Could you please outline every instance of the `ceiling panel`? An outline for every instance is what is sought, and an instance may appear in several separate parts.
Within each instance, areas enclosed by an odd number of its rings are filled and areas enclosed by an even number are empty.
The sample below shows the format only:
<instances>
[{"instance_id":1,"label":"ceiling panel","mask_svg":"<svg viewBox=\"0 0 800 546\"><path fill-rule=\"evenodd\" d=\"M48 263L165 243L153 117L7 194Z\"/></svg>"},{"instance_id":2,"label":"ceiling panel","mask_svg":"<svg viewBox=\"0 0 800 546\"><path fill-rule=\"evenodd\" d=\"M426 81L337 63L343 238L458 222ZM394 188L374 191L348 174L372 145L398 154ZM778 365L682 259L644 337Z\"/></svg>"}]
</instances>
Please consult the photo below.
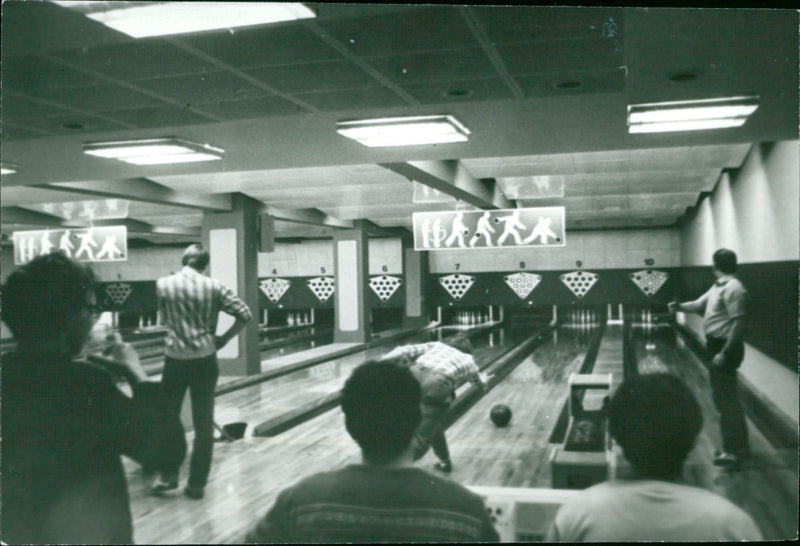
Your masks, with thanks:
<instances>
[{"instance_id":1,"label":"ceiling panel","mask_svg":"<svg viewBox=\"0 0 800 546\"><path fill-rule=\"evenodd\" d=\"M135 48L128 43L83 48L57 53L53 56L77 68L95 72L106 77L125 81L160 76L174 76L180 74L192 74L211 71L212 67L206 62L161 39L146 39L137 41Z\"/></svg>"},{"instance_id":2,"label":"ceiling panel","mask_svg":"<svg viewBox=\"0 0 800 546\"><path fill-rule=\"evenodd\" d=\"M423 104L433 104L445 102L457 102L480 101L508 99L512 97L512 93L508 85L502 79L486 79L482 80L454 80L432 83L427 83L412 85L401 84L401 88Z\"/></svg>"},{"instance_id":3,"label":"ceiling panel","mask_svg":"<svg viewBox=\"0 0 800 546\"><path fill-rule=\"evenodd\" d=\"M368 58L368 63L392 81L399 85L427 82L493 78L498 76L491 62L486 56L483 49L477 47L454 50L427 52L396 56Z\"/></svg>"},{"instance_id":4,"label":"ceiling panel","mask_svg":"<svg viewBox=\"0 0 800 546\"><path fill-rule=\"evenodd\" d=\"M169 126L194 125L208 122L209 118L190 111L185 108L178 106L165 106L161 107L140 108L108 111L104 113L109 117L139 128L153 128Z\"/></svg>"},{"instance_id":5,"label":"ceiling panel","mask_svg":"<svg viewBox=\"0 0 800 546\"><path fill-rule=\"evenodd\" d=\"M316 62L301 64L248 68L242 69L245 73L285 93L318 92L369 87L375 87L378 82L363 70L349 62L341 60L334 61Z\"/></svg>"},{"instance_id":6,"label":"ceiling panel","mask_svg":"<svg viewBox=\"0 0 800 546\"><path fill-rule=\"evenodd\" d=\"M79 87L45 89L37 94L37 98L46 100L63 105L67 108L80 110L86 112L100 112L117 109L121 103L131 108L157 107L163 105L164 101L149 95L138 92L128 88L113 84L102 83L95 85Z\"/></svg>"},{"instance_id":7,"label":"ceiling panel","mask_svg":"<svg viewBox=\"0 0 800 546\"><path fill-rule=\"evenodd\" d=\"M502 45L496 47L508 70L514 76L551 72L614 70L623 63L622 51L618 50L615 42L599 35L595 37L570 40L566 43L562 41L532 42Z\"/></svg>"},{"instance_id":8,"label":"ceiling panel","mask_svg":"<svg viewBox=\"0 0 800 546\"><path fill-rule=\"evenodd\" d=\"M471 8L480 20L486 33L493 43L504 44L522 42L556 40L602 36L613 33L618 35L623 32L623 9L610 7L595 8L559 7L488 7L484 6Z\"/></svg>"},{"instance_id":9,"label":"ceiling panel","mask_svg":"<svg viewBox=\"0 0 800 546\"><path fill-rule=\"evenodd\" d=\"M104 116L100 117L75 112L58 116L25 120L25 127L32 130L44 131L54 135L71 135L123 129L130 127L124 120L110 119Z\"/></svg>"},{"instance_id":10,"label":"ceiling panel","mask_svg":"<svg viewBox=\"0 0 800 546\"><path fill-rule=\"evenodd\" d=\"M374 87L362 89L330 91L331 92L296 94L297 98L323 111L343 111L352 109L354 105L365 109L398 107L407 105L407 102L392 91L384 87Z\"/></svg>"},{"instance_id":11,"label":"ceiling panel","mask_svg":"<svg viewBox=\"0 0 800 546\"><path fill-rule=\"evenodd\" d=\"M17 90L31 95L35 95L42 91L50 88L88 86L98 83L98 79L93 76L74 70L36 55L13 55L7 56L4 51L2 63L2 74L3 86L11 90Z\"/></svg>"},{"instance_id":12,"label":"ceiling panel","mask_svg":"<svg viewBox=\"0 0 800 546\"><path fill-rule=\"evenodd\" d=\"M232 100L251 99L271 95L272 93L233 75L229 72L216 71L212 72L203 72L173 77L167 77L137 81L136 84L146 88L156 93L185 104L212 102L218 102L222 99Z\"/></svg>"},{"instance_id":13,"label":"ceiling panel","mask_svg":"<svg viewBox=\"0 0 800 546\"><path fill-rule=\"evenodd\" d=\"M424 7L414 6L405 11L387 15L360 17L339 21L320 21L318 24L345 45L355 55L366 57L415 52L432 51L478 46L477 42L455 7Z\"/></svg>"},{"instance_id":14,"label":"ceiling panel","mask_svg":"<svg viewBox=\"0 0 800 546\"><path fill-rule=\"evenodd\" d=\"M296 25L276 25L198 33L173 38L173 40L189 45L229 65L236 67L251 67L267 65L296 64L317 61L341 59L341 54L323 42L303 26Z\"/></svg>"},{"instance_id":15,"label":"ceiling panel","mask_svg":"<svg viewBox=\"0 0 800 546\"><path fill-rule=\"evenodd\" d=\"M609 93L623 93L625 84L624 71L615 68L604 70L589 70L566 72L559 72L530 75L518 75L514 77L526 97L550 96L555 94L562 95Z\"/></svg>"},{"instance_id":16,"label":"ceiling panel","mask_svg":"<svg viewBox=\"0 0 800 546\"><path fill-rule=\"evenodd\" d=\"M268 96L259 98L240 100L230 100L218 102L209 102L196 105L196 109L218 118L229 120L256 119L272 116L297 114L308 111L296 104L277 96Z\"/></svg>"}]
</instances>

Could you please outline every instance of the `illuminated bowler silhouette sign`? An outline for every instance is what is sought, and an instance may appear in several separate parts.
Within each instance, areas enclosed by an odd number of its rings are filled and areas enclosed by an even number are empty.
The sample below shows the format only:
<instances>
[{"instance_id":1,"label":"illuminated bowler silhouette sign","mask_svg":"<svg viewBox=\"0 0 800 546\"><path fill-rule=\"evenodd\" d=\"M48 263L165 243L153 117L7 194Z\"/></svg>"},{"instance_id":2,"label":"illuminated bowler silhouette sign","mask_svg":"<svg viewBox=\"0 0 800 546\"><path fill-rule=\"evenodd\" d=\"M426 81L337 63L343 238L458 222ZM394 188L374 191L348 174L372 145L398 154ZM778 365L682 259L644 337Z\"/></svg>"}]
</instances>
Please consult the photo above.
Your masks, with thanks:
<instances>
[{"instance_id":1,"label":"illuminated bowler silhouette sign","mask_svg":"<svg viewBox=\"0 0 800 546\"><path fill-rule=\"evenodd\" d=\"M14 259L16 265L22 265L41 255L47 254L55 251L62 251L69 257L81 262L96 262L127 261L127 231L125 226L105 226L98 227L71 229L23 231L14 232L12 236L14 244Z\"/></svg>"},{"instance_id":2,"label":"illuminated bowler silhouette sign","mask_svg":"<svg viewBox=\"0 0 800 546\"><path fill-rule=\"evenodd\" d=\"M434 250L488 248L548 247L565 245L565 218L564 207L538 207L534 208L504 209L496 210L419 212L413 214L414 241L416 250Z\"/></svg>"}]
</instances>

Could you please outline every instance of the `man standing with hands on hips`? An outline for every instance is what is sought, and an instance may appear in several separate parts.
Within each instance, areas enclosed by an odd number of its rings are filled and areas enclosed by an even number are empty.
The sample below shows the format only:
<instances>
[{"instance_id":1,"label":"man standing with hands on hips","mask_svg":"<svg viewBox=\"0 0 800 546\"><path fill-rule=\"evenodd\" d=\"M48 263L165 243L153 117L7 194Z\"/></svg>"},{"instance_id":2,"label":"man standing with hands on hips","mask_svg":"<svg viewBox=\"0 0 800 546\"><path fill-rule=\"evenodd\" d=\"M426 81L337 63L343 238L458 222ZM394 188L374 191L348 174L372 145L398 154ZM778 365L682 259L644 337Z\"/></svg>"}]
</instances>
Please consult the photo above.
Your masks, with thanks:
<instances>
[{"instance_id":1,"label":"man standing with hands on hips","mask_svg":"<svg viewBox=\"0 0 800 546\"><path fill-rule=\"evenodd\" d=\"M157 280L158 309L168 329L165 362L162 382L164 393L174 412L179 415L183 398L188 387L191 396L192 418L195 431L188 481L184 493L193 500L202 498L210 469L213 450L213 434L214 392L219 373L216 352L234 338L252 317L249 307L219 281L203 274L210 261L208 250L198 244L192 244L183 252L181 272ZM178 468L162 469L162 475L153 485L153 493L158 494L178 487ZM215 335L220 311L235 318L234 324L221 335Z\"/></svg>"},{"instance_id":2,"label":"man standing with hands on hips","mask_svg":"<svg viewBox=\"0 0 800 546\"><path fill-rule=\"evenodd\" d=\"M707 353L711 363L709 377L714 403L720 415L720 424L724 451L718 453L714 460L715 465L735 467L744 459L749 456L748 431L738 392L737 371L743 361L744 353L743 334L746 309L747 290L734 275L737 267L737 256L732 250L720 249L713 254L713 272L716 279L710 289L697 300L683 303L671 302L667 305L671 313L678 311L703 314Z\"/></svg>"}]
</instances>

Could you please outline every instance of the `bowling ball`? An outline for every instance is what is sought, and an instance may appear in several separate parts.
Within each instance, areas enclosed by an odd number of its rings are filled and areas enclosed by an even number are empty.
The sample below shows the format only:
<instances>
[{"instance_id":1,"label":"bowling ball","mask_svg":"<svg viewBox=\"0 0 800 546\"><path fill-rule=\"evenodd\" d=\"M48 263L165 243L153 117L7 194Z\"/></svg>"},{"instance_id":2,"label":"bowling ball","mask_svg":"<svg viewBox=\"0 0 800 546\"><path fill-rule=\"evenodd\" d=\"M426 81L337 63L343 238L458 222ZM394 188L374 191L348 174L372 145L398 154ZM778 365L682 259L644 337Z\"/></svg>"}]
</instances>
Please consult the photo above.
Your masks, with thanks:
<instances>
[{"instance_id":1,"label":"bowling ball","mask_svg":"<svg viewBox=\"0 0 800 546\"><path fill-rule=\"evenodd\" d=\"M501 427L505 427L510 421L512 416L512 412L510 408L503 404L497 404L491 409L490 414L490 419L496 426Z\"/></svg>"}]
</instances>

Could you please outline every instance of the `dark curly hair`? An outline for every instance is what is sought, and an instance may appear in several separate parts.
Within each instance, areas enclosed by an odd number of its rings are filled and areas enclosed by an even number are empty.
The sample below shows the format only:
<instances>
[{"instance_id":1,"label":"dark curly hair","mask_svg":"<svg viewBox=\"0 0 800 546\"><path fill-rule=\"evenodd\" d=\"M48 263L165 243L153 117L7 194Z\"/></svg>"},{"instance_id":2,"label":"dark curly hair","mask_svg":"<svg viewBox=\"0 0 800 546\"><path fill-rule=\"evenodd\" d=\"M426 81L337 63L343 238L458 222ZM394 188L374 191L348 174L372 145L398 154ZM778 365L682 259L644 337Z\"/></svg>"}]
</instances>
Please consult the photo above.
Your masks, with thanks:
<instances>
[{"instance_id":1,"label":"dark curly hair","mask_svg":"<svg viewBox=\"0 0 800 546\"><path fill-rule=\"evenodd\" d=\"M675 376L667 373L653 373L624 380L614 394L609 405L609 425L610 433L622 447L625 457L643 477L668 480L679 477L685 460L691 450L702 427L702 416L700 406L687 386Z\"/></svg>"},{"instance_id":2,"label":"dark curly hair","mask_svg":"<svg viewBox=\"0 0 800 546\"><path fill-rule=\"evenodd\" d=\"M375 463L390 462L403 453L410 445L413 435L421 420L421 385L408 369L398 364L395 359L376 361L369 361L355 369L344 385L341 405L345 418L346 430L361 448L365 460Z\"/></svg>"},{"instance_id":3,"label":"dark curly hair","mask_svg":"<svg viewBox=\"0 0 800 546\"><path fill-rule=\"evenodd\" d=\"M54 252L34 259L11 274L2 288L2 318L13 334L16 340L21 343L31 343L46 339L56 333L65 331L70 317L86 307L87 294L95 289L95 277L93 271L87 266L71 259L61 252Z\"/></svg>"}]
</instances>

